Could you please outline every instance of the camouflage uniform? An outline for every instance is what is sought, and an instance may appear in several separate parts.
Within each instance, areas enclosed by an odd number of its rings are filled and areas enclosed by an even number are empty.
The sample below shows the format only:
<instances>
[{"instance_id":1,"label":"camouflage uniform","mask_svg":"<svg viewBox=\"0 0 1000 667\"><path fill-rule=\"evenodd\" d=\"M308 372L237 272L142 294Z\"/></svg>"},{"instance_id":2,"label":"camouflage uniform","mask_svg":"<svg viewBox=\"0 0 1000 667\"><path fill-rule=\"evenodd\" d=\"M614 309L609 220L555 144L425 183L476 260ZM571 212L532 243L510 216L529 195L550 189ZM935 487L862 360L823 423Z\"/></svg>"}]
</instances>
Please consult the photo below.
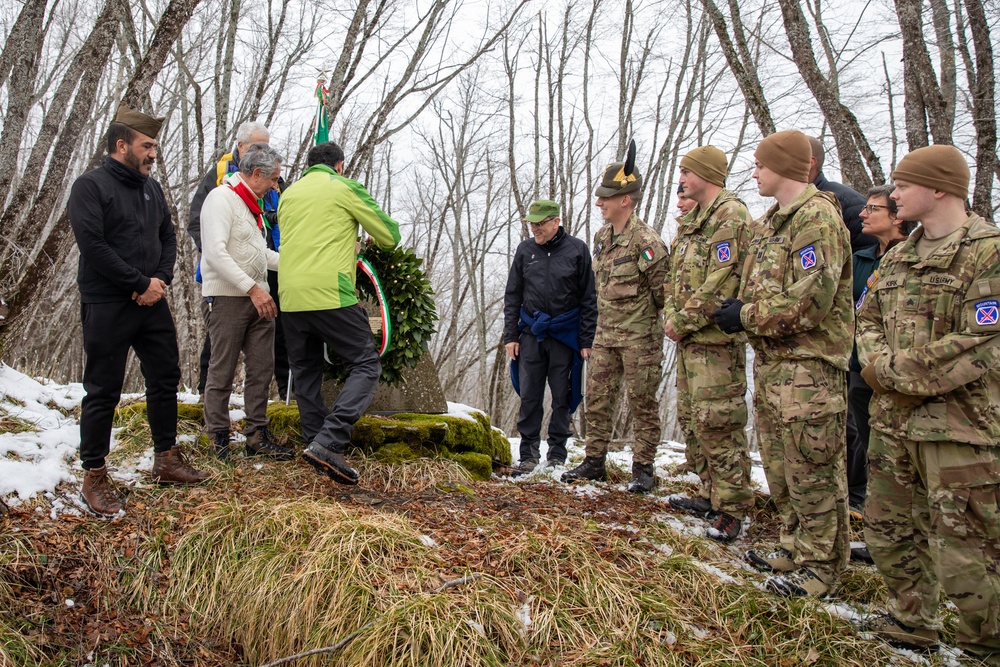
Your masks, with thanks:
<instances>
[{"instance_id":1,"label":"camouflage uniform","mask_svg":"<svg viewBox=\"0 0 1000 667\"><path fill-rule=\"evenodd\" d=\"M1000 229L973 214L963 224L963 232L922 260L914 248L924 231L921 227L884 257L876 284L864 298L859 315L858 350L863 367L874 364L875 378L887 392L874 398L871 411L870 476L865 519L867 544L890 592L889 613L907 625L935 630L941 627L938 611L940 586L959 610L958 645L1000 665L1000 407L1000 325L997 314L1000 297Z\"/></svg>"},{"instance_id":2,"label":"camouflage uniform","mask_svg":"<svg viewBox=\"0 0 1000 667\"><path fill-rule=\"evenodd\" d=\"M740 316L755 352L754 376L757 429L769 490L782 520L780 542L792 555L796 566L805 566L832 588L847 563L849 549L846 468L846 373L853 340L852 268L849 237L834 196L808 185L801 195L785 207L773 206L760 222L761 232L751 243L743 269L740 299L746 303Z\"/></svg>"},{"instance_id":3,"label":"camouflage uniform","mask_svg":"<svg viewBox=\"0 0 1000 667\"><path fill-rule=\"evenodd\" d=\"M664 318L682 338L678 345L677 366L677 417L686 441L688 460L702 481L701 497L712 500L712 508L742 519L752 504L749 476L750 465L745 430L747 420L745 358L745 337L725 335L713 322L712 313L723 299L736 296L740 284L739 265L745 255L751 217L745 205L731 192L723 189L704 210L699 206L678 220L681 225L670 249L665 290Z\"/></svg>"},{"instance_id":4,"label":"camouflage uniform","mask_svg":"<svg viewBox=\"0 0 1000 667\"><path fill-rule=\"evenodd\" d=\"M620 396L621 382L625 380L632 414L635 440L634 461L641 464L652 464L661 435L658 404L656 393L661 377L663 341L661 318L667 249L660 236L633 213L620 234L613 238L611 224L605 225L595 234L593 268L596 276L598 303L597 333L589 361L586 414L589 428L585 456L604 459L610 441L615 400Z\"/></svg>"}]
</instances>

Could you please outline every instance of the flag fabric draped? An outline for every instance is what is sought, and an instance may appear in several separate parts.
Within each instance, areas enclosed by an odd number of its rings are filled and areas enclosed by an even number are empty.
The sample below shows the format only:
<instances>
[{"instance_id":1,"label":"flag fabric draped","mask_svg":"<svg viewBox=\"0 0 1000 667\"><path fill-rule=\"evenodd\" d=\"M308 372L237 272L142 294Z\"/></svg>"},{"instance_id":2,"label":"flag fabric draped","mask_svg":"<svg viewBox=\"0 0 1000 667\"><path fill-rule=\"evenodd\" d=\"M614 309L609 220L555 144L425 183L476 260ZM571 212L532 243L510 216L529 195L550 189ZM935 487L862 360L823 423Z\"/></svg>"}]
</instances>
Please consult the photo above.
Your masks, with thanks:
<instances>
[{"instance_id":1,"label":"flag fabric draped","mask_svg":"<svg viewBox=\"0 0 1000 667\"><path fill-rule=\"evenodd\" d=\"M315 92L318 102L317 106L315 143L317 145L329 141L329 130L326 106L329 91L322 79L317 82L317 86Z\"/></svg>"}]
</instances>

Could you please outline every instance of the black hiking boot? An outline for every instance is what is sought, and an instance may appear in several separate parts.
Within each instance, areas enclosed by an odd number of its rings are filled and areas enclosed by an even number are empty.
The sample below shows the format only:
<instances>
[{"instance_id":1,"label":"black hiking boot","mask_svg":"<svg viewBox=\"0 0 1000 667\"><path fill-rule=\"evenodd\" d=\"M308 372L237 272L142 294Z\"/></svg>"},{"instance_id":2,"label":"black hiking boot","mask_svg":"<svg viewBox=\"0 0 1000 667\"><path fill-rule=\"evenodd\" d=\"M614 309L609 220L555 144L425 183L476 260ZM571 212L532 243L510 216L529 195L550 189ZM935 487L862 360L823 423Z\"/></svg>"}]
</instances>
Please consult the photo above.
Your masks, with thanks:
<instances>
[{"instance_id":1,"label":"black hiking boot","mask_svg":"<svg viewBox=\"0 0 1000 667\"><path fill-rule=\"evenodd\" d=\"M628 493L647 494L651 492L655 483L654 468L653 464L644 464L633 462L632 469L632 478L627 488Z\"/></svg>"},{"instance_id":2,"label":"black hiking boot","mask_svg":"<svg viewBox=\"0 0 1000 667\"><path fill-rule=\"evenodd\" d=\"M348 464L343 454L329 450L316 442L312 442L302 454L303 459L321 473L327 476L337 483L348 485L357 485L359 478L358 472Z\"/></svg>"},{"instance_id":3,"label":"black hiking boot","mask_svg":"<svg viewBox=\"0 0 1000 667\"><path fill-rule=\"evenodd\" d=\"M693 498L679 494L669 495L667 499L671 507L688 513L703 519L711 518L714 514L712 508L711 501L703 498Z\"/></svg>"},{"instance_id":4,"label":"black hiking boot","mask_svg":"<svg viewBox=\"0 0 1000 667\"><path fill-rule=\"evenodd\" d=\"M564 482L573 482L582 480L601 481L606 481L607 475L604 458L590 457L585 457L584 461L578 466L562 474L561 479Z\"/></svg>"},{"instance_id":5,"label":"black hiking boot","mask_svg":"<svg viewBox=\"0 0 1000 667\"><path fill-rule=\"evenodd\" d=\"M230 458L230 434L228 430L220 430L215 432L211 444L212 453L221 461L225 462L229 462Z\"/></svg>"},{"instance_id":6,"label":"black hiking boot","mask_svg":"<svg viewBox=\"0 0 1000 667\"><path fill-rule=\"evenodd\" d=\"M273 435L267 427L262 427L246 437L245 448L247 456L265 456L280 461L289 461L294 459L295 455L294 450L282 446L275 441Z\"/></svg>"},{"instance_id":7,"label":"black hiking boot","mask_svg":"<svg viewBox=\"0 0 1000 667\"><path fill-rule=\"evenodd\" d=\"M765 582L765 588L772 592L785 597L808 597L823 599L830 597L833 592L833 587L823 581L808 567L801 567L789 573L772 575Z\"/></svg>"},{"instance_id":8,"label":"black hiking boot","mask_svg":"<svg viewBox=\"0 0 1000 667\"><path fill-rule=\"evenodd\" d=\"M862 637L867 639L877 638L896 648L904 649L926 654L936 652L939 647L939 632L934 630L912 627L904 624L889 614L882 614L866 621L862 626Z\"/></svg>"},{"instance_id":9,"label":"black hiking boot","mask_svg":"<svg viewBox=\"0 0 1000 667\"><path fill-rule=\"evenodd\" d=\"M534 471L538 464L538 459L522 459L516 467L512 468L510 475L512 478L516 478L527 475Z\"/></svg>"}]
</instances>

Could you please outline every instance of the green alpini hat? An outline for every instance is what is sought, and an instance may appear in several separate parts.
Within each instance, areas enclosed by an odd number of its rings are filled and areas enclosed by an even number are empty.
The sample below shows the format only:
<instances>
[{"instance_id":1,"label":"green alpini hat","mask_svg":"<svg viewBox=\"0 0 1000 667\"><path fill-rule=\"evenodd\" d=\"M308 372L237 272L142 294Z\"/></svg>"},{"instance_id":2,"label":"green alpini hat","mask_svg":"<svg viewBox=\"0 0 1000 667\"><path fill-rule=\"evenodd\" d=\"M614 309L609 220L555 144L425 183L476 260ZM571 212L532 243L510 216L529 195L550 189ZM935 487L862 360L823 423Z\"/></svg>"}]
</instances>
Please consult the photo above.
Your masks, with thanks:
<instances>
[{"instance_id":1,"label":"green alpini hat","mask_svg":"<svg viewBox=\"0 0 1000 667\"><path fill-rule=\"evenodd\" d=\"M533 202L529 207L527 216L524 221L537 223L551 217L558 217L560 214L560 205L552 200L539 199Z\"/></svg>"}]
</instances>

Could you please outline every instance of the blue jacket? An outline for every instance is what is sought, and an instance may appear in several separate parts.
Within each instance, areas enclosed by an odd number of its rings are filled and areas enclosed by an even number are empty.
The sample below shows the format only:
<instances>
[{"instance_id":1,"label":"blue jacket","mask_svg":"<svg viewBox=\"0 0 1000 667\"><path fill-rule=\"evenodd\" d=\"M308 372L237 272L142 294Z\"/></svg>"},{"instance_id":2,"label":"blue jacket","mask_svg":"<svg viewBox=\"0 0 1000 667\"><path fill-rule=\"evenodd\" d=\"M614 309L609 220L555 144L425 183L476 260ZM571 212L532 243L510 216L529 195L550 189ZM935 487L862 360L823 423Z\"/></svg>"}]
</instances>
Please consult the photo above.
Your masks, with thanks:
<instances>
[{"instance_id":1,"label":"blue jacket","mask_svg":"<svg viewBox=\"0 0 1000 667\"><path fill-rule=\"evenodd\" d=\"M570 413L573 413L582 401L582 378L583 360L579 344L581 321L580 309L576 308L555 317L536 311L533 316L522 307L520 312L519 331L528 330L537 337L539 342L543 341L546 337L550 337L575 351L573 367L571 371L571 390ZM510 371L512 384L516 392L520 394L518 365L516 360L510 360Z\"/></svg>"}]
</instances>

